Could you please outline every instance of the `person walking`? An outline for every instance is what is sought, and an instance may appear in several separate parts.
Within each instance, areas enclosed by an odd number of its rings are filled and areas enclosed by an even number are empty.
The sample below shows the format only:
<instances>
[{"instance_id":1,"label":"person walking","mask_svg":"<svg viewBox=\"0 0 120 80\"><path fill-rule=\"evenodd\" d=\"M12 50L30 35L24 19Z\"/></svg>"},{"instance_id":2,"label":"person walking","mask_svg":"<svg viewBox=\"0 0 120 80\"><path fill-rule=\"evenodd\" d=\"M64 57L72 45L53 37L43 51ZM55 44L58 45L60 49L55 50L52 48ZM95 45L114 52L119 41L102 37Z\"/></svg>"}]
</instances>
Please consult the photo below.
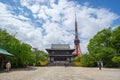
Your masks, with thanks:
<instances>
[{"instance_id":1,"label":"person walking","mask_svg":"<svg viewBox=\"0 0 120 80\"><path fill-rule=\"evenodd\" d=\"M66 67L66 63L64 63L65 68Z\"/></svg>"},{"instance_id":2,"label":"person walking","mask_svg":"<svg viewBox=\"0 0 120 80\"><path fill-rule=\"evenodd\" d=\"M6 71L9 72L11 68L11 64L9 60L6 64Z\"/></svg>"},{"instance_id":3,"label":"person walking","mask_svg":"<svg viewBox=\"0 0 120 80\"><path fill-rule=\"evenodd\" d=\"M103 65L102 61L100 61L99 60L98 65L99 70L101 70Z\"/></svg>"}]
</instances>

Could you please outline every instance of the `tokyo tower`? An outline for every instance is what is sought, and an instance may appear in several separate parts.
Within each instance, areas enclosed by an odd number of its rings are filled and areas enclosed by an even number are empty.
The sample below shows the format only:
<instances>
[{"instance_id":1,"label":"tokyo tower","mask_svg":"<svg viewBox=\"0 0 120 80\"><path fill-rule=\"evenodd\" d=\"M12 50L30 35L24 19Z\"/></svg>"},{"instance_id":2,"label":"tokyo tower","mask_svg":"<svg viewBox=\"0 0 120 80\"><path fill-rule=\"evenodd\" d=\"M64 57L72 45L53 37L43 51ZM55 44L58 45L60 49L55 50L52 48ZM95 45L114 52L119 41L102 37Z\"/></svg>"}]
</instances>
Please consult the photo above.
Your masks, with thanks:
<instances>
[{"instance_id":1,"label":"tokyo tower","mask_svg":"<svg viewBox=\"0 0 120 80\"><path fill-rule=\"evenodd\" d=\"M77 25L76 14L75 15L75 35L74 46L75 50L74 50L73 54L78 56L82 56L82 53L80 47L80 41L78 37L78 29Z\"/></svg>"}]
</instances>

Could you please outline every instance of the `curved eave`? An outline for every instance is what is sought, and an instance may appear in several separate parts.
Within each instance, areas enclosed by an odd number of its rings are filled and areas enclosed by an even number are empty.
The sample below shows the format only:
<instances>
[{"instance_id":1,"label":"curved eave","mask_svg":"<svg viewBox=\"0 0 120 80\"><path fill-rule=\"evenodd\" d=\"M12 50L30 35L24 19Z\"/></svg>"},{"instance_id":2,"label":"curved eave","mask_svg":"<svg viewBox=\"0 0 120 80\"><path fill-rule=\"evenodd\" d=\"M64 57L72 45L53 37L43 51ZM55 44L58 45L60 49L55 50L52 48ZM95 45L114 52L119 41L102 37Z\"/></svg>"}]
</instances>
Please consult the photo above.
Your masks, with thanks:
<instances>
[{"instance_id":1,"label":"curved eave","mask_svg":"<svg viewBox=\"0 0 120 80\"><path fill-rule=\"evenodd\" d=\"M48 55L51 56L65 56L63 57L67 56L71 57L75 55L70 54L72 55Z\"/></svg>"},{"instance_id":2,"label":"curved eave","mask_svg":"<svg viewBox=\"0 0 120 80\"><path fill-rule=\"evenodd\" d=\"M0 53L0 55L10 56L14 56L15 55L9 54Z\"/></svg>"},{"instance_id":3,"label":"curved eave","mask_svg":"<svg viewBox=\"0 0 120 80\"><path fill-rule=\"evenodd\" d=\"M0 55L10 56L14 56L15 55L11 54L5 50L0 48Z\"/></svg>"}]
</instances>

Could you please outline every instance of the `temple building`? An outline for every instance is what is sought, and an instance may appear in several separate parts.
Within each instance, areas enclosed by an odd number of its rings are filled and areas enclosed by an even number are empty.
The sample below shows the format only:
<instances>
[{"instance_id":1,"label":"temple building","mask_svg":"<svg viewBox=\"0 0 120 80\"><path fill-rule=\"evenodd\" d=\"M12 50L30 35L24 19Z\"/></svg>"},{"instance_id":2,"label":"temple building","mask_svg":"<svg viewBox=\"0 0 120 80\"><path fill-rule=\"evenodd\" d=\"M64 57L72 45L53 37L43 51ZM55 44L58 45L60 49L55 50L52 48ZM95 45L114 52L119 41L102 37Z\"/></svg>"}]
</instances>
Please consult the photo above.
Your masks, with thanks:
<instances>
[{"instance_id":1,"label":"temple building","mask_svg":"<svg viewBox=\"0 0 120 80\"><path fill-rule=\"evenodd\" d=\"M72 54L74 50L75 49L71 49L69 44L52 44L50 49L46 49L49 54L49 61L52 62L57 62L58 61L63 62L67 61L68 62L72 62L74 57L74 55Z\"/></svg>"},{"instance_id":2,"label":"temple building","mask_svg":"<svg viewBox=\"0 0 120 80\"><path fill-rule=\"evenodd\" d=\"M8 56L13 56L13 55L9 53L5 50L1 48L0 49L0 70L4 68L2 67L5 67L5 63L7 59Z\"/></svg>"}]
</instances>

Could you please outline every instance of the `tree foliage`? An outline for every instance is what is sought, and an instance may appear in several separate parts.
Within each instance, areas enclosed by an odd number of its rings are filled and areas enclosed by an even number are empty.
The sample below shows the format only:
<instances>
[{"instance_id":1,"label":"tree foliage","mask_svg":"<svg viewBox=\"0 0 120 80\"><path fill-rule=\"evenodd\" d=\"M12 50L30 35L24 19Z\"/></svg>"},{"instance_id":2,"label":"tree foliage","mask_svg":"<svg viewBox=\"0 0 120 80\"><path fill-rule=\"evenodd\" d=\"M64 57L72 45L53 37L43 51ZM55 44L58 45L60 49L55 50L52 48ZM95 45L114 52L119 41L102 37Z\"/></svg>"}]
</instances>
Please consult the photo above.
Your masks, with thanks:
<instances>
[{"instance_id":1,"label":"tree foliage","mask_svg":"<svg viewBox=\"0 0 120 80\"><path fill-rule=\"evenodd\" d=\"M113 63L112 59L115 55L116 56L120 55L120 50L119 52L120 48L120 26L112 30L111 28L104 29L100 31L89 41L88 48L89 53L92 57L93 58L95 63L96 63L100 60L102 60L104 64L104 66L109 67L115 67L116 65L117 64Z\"/></svg>"},{"instance_id":2,"label":"tree foliage","mask_svg":"<svg viewBox=\"0 0 120 80\"><path fill-rule=\"evenodd\" d=\"M119 67L120 65L120 56L114 56L112 59L113 62L118 64Z\"/></svg>"},{"instance_id":3,"label":"tree foliage","mask_svg":"<svg viewBox=\"0 0 120 80\"><path fill-rule=\"evenodd\" d=\"M28 44L22 42L16 38L15 39L15 34L10 35L9 33L6 32L8 31L0 29L0 47L6 50L15 56L9 58L11 61L12 65L14 65L14 67L18 67L22 66L20 67L27 65L33 65L33 62L34 64L36 60L36 55L37 53L32 50L32 46ZM47 54L44 53L46 52L40 51L38 50L40 54L38 55L37 56L39 59L40 60L44 61L42 60L46 59Z\"/></svg>"},{"instance_id":4,"label":"tree foliage","mask_svg":"<svg viewBox=\"0 0 120 80\"><path fill-rule=\"evenodd\" d=\"M88 67L94 66L94 62L92 57L90 56L92 55L87 54L83 54L80 61L81 62L81 66Z\"/></svg>"},{"instance_id":5,"label":"tree foliage","mask_svg":"<svg viewBox=\"0 0 120 80\"><path fill-rule=\"evenodd\" d=\"M39 50L36 48L34 48L34 52L36 56L36 65L43 66L48 64L48 54L46 52Z\"/></svg>"},{"instance_id":6,"label":"tree foliage","mask_svg":"<svg viewBox=\"0 0 120 80\"><path fill-rule=\"evenodd\" d=\"M114 56L112 59L112 61L116 63L120 63L120 56Z\"/></svg>"},{"instance_id":7,"label":"tree foliage","mask_svg":"<svg viewBox=\"0 0 120 80\"><path fill-rule=\"evenodd\" d=\"M118 27L114 29L111 35L110 41L112 45L111 47L115 49L116 51L116 55L119 55L120 57L120 26L118 26Z\"/></svg>"}]
</instances>

